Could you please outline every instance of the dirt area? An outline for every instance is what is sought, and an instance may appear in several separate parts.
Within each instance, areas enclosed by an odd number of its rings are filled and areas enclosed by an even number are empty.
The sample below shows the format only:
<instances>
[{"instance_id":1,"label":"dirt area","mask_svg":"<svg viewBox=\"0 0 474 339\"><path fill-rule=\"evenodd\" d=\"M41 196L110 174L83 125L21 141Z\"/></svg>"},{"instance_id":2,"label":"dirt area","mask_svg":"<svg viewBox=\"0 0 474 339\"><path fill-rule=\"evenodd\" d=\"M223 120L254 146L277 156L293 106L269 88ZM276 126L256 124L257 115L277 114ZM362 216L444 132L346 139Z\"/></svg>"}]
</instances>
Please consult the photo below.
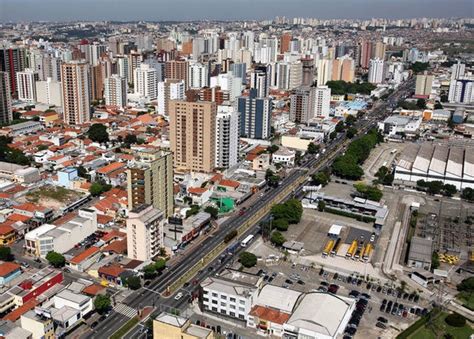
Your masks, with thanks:
<instances>
[{"instance_id":1,"label":"dirt area","mask_svg":"<svg viewBox=\"0 0 474 339\"><path fill-rule=\"evenodd\" d=\"M79 199L83 194L76 191L70 190L60 187L53 186L47 185L49 186L44 186L27 194L19 199L18 198L19 202L28 202L37 203L47 208L55 210L68 205Z\"/></svg>"},{"instance_id":2,"label":"dirt area","mask_svg":"<svg viewBox=\"0 0 474 339\"><path fill-rule=\"evenodd\" d=\"M375 174L381 166L386 166L388 169L397 157L409 144L402 143L386 142L388 143L383 143L376 147L371 153L368 159L364 162L363 167L367 180L371 181L375 178ZM397 150L394 152L392 151Z\"/></svg>"}]
</instances>

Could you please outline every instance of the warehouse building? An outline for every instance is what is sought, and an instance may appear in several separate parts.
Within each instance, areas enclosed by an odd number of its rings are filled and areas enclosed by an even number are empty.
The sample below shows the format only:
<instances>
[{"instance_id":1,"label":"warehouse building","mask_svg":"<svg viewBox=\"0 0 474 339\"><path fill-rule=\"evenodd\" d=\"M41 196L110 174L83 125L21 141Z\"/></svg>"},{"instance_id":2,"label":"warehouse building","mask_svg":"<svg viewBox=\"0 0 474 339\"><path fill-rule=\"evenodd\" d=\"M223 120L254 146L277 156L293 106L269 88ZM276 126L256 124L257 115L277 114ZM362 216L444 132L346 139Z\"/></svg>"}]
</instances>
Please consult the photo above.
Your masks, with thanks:
<instances>
[{"instance_id":1,"label":"warehouse building","mask_svg":"<svg viewBox=\"0 0 474 339\"><path fill-rule=\"evenodd\" d=\"M410 182L415 184L418 180L433 181L441 181L445 184L452 184L459 190L469 187L474 189L474 148L465 148L457 146L453 146L424 143L425 144L414 144L406 147L395 167L395 180L404 183Z\"/></svg>"}]
</instances>

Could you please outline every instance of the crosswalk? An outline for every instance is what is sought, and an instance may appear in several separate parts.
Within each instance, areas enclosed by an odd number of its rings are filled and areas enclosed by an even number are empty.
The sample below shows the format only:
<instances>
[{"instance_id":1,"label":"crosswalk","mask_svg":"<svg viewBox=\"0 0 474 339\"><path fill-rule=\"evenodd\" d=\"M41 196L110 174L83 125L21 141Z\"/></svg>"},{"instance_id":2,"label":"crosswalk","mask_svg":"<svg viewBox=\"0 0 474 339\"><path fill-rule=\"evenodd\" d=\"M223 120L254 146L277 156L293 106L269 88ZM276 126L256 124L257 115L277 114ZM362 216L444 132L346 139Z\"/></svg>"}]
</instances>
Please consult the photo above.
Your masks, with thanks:
<instances>
[{"instance_id":1,"label":"crosswalk","mask_svg":"<svg viewBox=\"0 0 474 339\"><path fill-rule=\"evenodd\" d=\"M127 305L121 303L117 303L113 309L114 311L119 313L129 318L132 318L136 316L137 314L137 310Z\"/></svg>"}]
</instances>

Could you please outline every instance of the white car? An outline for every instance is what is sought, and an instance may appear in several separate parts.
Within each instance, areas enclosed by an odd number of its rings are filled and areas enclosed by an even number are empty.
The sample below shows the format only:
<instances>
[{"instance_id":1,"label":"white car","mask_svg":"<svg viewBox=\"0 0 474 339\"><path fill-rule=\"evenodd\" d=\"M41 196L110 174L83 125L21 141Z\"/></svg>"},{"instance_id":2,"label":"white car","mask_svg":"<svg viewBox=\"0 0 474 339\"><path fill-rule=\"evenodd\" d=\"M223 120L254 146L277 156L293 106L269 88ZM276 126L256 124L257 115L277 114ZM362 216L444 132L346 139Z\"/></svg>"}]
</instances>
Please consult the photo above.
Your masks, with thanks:
<instances>
[{"instance_id":1,"label":"white car","mask_svg":"<svg viewBox=\"0 0 474 339\"><path fill-rule=\"evenodd\" d=\"M176 300L180 300L182 298L183 294L180 292L173 298Z\"/></svg>"}]
</instances>

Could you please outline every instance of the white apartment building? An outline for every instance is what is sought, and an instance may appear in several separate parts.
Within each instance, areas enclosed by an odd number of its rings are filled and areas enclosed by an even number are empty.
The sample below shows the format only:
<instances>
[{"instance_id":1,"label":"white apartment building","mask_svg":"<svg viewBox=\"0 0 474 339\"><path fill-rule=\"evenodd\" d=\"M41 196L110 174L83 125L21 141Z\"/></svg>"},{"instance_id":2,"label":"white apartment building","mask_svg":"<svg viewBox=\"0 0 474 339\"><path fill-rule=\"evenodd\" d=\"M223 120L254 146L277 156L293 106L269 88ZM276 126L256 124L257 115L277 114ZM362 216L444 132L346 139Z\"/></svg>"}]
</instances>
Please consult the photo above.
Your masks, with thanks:
<instances>
[{"instance_id":1,"label":"white apartment building","mask_svg":"<svg viewBox=\"0 0 474 339\"><path fill-rule=\"evenodd\" d=\"M207 65L200 63L192 63L189 65L188 78L188 83L190 88L193 89L200 89L200 88L209 86L208 75L208 69Z\"/></svg>"},{"instance_id":2,"label":"white apartment building","mask_svg":"<svg viewBox=\"0 0 474 339\"><path fill-rule=\"evenodd\" d=\"M55 308L60 309L63 307L67 306L79 311L80 311L80 316L83 317L87 314L93 310L92 298L82 294L73 293L71 290L65 289L58 293L53 297L54 305Z\"/></svg>"},{"instance_id":3,"label":"white apartment building","mask_svg":"<svg viewBox=\"0 0 474 339\"><path fill-rule=\"evenodd\" d=\"M383 83L385 74L384 64L384 60L376 58L377 59L372 59L370 60L368 77L368 82L369 82L373 84L378 84Z\"/></svg>"},{"instance_id":4,"label":"white apartment building","mask_svg":"<svg viewBox=\"0 0 474 339\"><path fill-rule=\"evenodd\" d=\"M55 81L51 78L47 78L47 81L36 81L36 101L39 103L61 107L62 105L62 89L61 82Z\"/></svg>"},{"instance_id":5,"label":"white apartment building","mask_svg":"<svg viewBox=\"0 0 474 339\"><path fill-rule=\"evenodd\" d=\"M329 117L330 109L331 89L327 86L319 86L315 88L314 101L314 114L315 116L319 116L327 118Z\"/></svg>"},{"instance_id":6,"label":"white apartment building","mask_svg":"<svg viewBox=\"0 0 474 339\"><path fill-rule=\"evenodd\" d=\"M474 102L474 77L461 77L456 79L451 80L448 96L448 101L451 103L458 103L469 104Z\"/></svg>"},{"instance_id":7,"label":"white apartment building","mask_svg":"<svg viewBox=\"0 0 474 339\"><path fill-rule=\"evenodd\" d=\"M38 80L38 73L33 71L32 69L26 69L21 72L17 72L16 77L18 93L18 99L23 101L32 102L32 103L36 101L36 80Z\"/></svg>"},{"instance_id":8,"label":"white apartment building","mask_svg":"<svg viewBox=\"0 0 474 339\"><path fill-rule=\"evenodd\" d=\"M127 103L127 83L125 78L118 75L113 75L110 77L105 79L104 88L105 103L109 106L113 106L121 108L125 107Z\"/></svg>"},{"instance_id":9,"label":"white apartment building","mask_svg":"<svg viewBox=\"0 0 474 339\"><path fill-rule=\"evenodd\" d=\"M163 234L162 236L163 222L163 212L150 205L143 204L130 211L126 222L127 230L127 254L129 258L143 261L150 260L159 254L160 249L162 246Z\"/></svg>"},{"instance_id":10,"label":"white apartment building","mask_svg":"<svg viewBox=\"0 0 474 339\"><path fill-rule=\"evenodd\" d=\"M182 80L171 79L167 79L163 82L158 82L158 113L165 116L169 116L169 100L185 100L185 82Z\"/></svg>"},{"instance_id":11,"label":"white apartment building","mask_svg":"<svg viewBox=\"0 0 474 339\"><path fill-rule=\"evenodd\" d=\"M223 106L217 106L216 129L216 157L215 155L216 168L228 168L233 166L238 163L239 140L239 115L233 106Z\"/></svg>"},{"instance_id":12,"label":"white apartment building","mask_svg":"<svg viewBox=\"0 0 474 339\"><path fill-rule=\"evenodd\" d=\"M134 92L142 97L146 98L148 100L155 100L158 96L158 89L157 74L156 69L147 64L141 64L134 72Z\"/></svg>"}]
</instances>

